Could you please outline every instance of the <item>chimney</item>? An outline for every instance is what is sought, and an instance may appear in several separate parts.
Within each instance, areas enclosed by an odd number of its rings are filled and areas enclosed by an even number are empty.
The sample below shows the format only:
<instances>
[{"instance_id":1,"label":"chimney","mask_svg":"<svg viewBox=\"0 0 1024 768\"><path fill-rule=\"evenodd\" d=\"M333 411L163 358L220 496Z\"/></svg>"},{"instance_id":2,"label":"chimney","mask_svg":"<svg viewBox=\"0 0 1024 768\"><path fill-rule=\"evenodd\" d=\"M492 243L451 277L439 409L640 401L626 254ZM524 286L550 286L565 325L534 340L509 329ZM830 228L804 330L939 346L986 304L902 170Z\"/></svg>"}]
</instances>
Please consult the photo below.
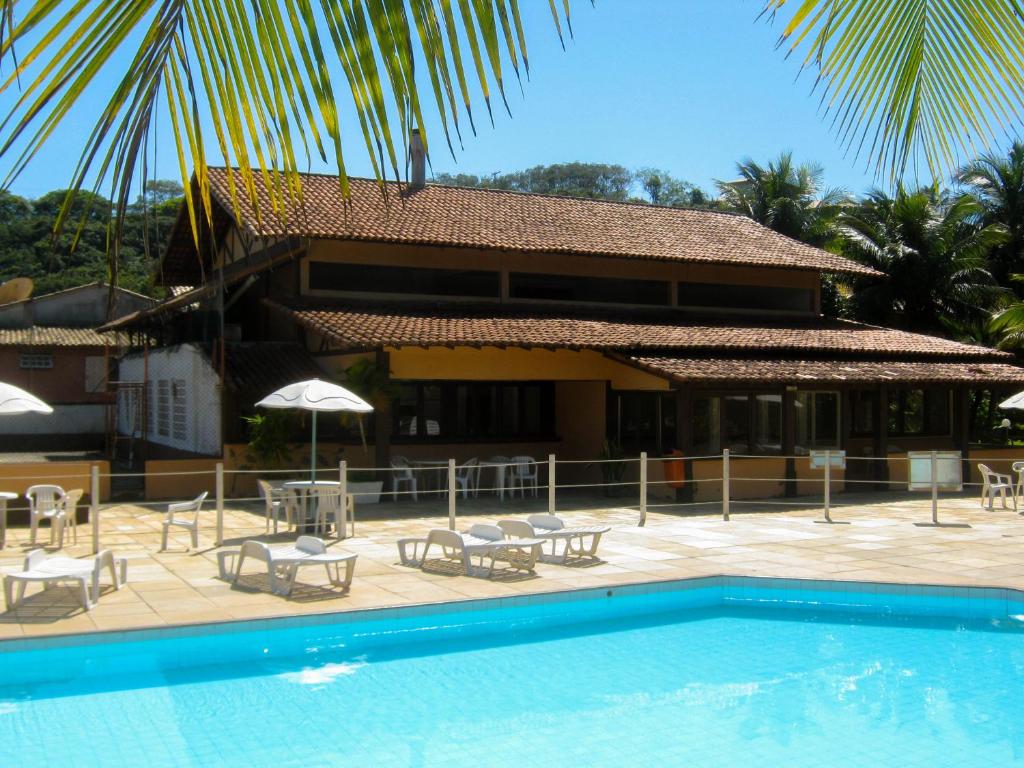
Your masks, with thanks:
<instances>
[{"instance_id":1,"label":"chimney","mask_svg":"<svg viewBox=\"0 0 1024 768\"><path fill-rule=\"evenodd\" d=\"M425 185L425 154L423 142L420 133L419 129L412 129L410 141L411 169L411 177L409 185L411 190L422 189Z\"/></svg>"}]
</instances>

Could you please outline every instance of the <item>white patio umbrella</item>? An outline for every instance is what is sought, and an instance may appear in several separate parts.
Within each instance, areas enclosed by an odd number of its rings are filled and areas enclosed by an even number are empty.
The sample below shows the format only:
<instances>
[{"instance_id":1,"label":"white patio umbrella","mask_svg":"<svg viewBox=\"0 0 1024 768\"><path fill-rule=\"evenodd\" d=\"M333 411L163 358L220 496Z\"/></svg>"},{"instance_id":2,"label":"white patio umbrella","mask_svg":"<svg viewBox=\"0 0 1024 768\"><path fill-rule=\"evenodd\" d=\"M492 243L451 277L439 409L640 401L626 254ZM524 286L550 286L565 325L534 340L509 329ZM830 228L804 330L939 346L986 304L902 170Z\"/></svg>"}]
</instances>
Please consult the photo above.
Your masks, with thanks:
<instances>
[{"instance_id":1,"label":"white patio umbrella","mask_svg":"<svg viewBox=\"0 0 1024 768\"><path fill-rule=\"evenodd\" d=\"M256 404L259 407L283 409L299 409L312 411L312 438L311 479L315 482L316 465L317 415L319 411L368 413L373 411L373 407L363 399L339 385L316 379L288 385L270 394Z\"/></svg>"},{"instance_id":2,"label":"white patio umbrella","mask_svg":"<svg viewBox=\"0 0 1024 768\"><path fill-rule=\"evenodd\" d=\"M1024 410L1024 390L999 403L998 407L1001 409L1013 409Z\"/></svg>"},{"instance_id":3,"label":"white patio umbrella","mask_svg":"<svg viewBox=\"0 0 1024 768\"><path fill-rule=\"evenodd\" d=\"M33 412L47 414L53 414L53 408L35 396L11 384L0 382L0 415L18 415Z\"/></svg>"}]
</instances>

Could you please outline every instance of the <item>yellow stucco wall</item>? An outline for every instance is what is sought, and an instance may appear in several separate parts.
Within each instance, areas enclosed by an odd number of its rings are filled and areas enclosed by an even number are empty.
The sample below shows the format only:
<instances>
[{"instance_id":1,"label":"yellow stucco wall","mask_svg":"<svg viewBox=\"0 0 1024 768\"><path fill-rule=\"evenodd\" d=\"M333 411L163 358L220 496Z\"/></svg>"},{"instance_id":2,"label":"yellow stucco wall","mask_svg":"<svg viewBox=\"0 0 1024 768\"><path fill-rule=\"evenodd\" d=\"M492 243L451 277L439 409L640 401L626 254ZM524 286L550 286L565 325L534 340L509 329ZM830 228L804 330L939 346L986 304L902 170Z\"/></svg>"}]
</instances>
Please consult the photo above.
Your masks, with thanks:
<instances>
[{"instance_id":1,"label":"yellow stucco wall","mask_svg":"<svg viewBox=\"0 0 1024 768\"><path fill-rule=\"evenodd\" d=\"M0 464L0 491L12 492L23 496L28 487L37 484L57 484L66 490L83 489L88 498L91 482L90 475L92 465L98 465L100 474L100 500L105 503L110 497L110 463L105 460L83 462L39 462ZM11 508L22 506L21 501L10 502Z\"/></svg>"},{"instance_id":2,"label":"yellow stucco wall","mask_svg":"<svg viewBox=\"0 0 1024 768\"><path fill-rule=\"evenodd\" d=\"M481 348L463 347L432 347L424 348L405 347L389 350L391 375L394 379L556 381L587 381L610 382L613 388L639 390L668 390L670 384L665 380L611 359L600 353L589 350L582 351L485 347Z\"/></svg>"}]
</instances>

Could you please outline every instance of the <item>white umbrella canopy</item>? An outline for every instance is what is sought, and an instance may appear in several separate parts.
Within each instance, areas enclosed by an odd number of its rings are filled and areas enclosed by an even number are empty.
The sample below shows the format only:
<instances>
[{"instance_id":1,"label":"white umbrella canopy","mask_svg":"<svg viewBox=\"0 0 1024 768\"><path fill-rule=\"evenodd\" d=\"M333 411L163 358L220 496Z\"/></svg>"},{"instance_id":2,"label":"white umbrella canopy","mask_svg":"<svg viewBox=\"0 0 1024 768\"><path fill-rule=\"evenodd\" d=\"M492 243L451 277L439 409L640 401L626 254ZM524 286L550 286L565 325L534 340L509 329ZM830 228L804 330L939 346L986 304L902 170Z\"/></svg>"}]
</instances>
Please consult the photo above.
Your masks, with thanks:
<instances>
[{"instance_id":1,"label":"white umbrella canopy","mask_svg":"<svg viewBox=\"0 0 1024 768\"><path fill-rule=\"evenodd\" d=\"M18 415L32 412L46 414L53 414L53 408L35 396L11 384L0 382L0 415Z\"/></svg>"},{"instance_id":2,"label":"white umbrella canopy","mask_svg":"<svg viewBox=\"0 0 1024 768\"><path fill-rule=\"evenodd\" d=\"M311 479L315 481L316 467L316 447L317 415L319 411L368 413L373 411L373 407L360 397L339 385L317 379L313 379L288 385L272 393L255 404L259 407L282 409L297 409L313 411L312 430Z\"/></svg>"},{"instance_id":3,"label":"white umbrella canopy","mask_svg":"<svg viewBox=\"0 0 1024 768\"><path fill-rule=\"evenodd\" d=\"M1001 402L998 406L1001 409L1015 409L1024 410L1024 392L1020 392Z\"/></svg>"}]
</instances>

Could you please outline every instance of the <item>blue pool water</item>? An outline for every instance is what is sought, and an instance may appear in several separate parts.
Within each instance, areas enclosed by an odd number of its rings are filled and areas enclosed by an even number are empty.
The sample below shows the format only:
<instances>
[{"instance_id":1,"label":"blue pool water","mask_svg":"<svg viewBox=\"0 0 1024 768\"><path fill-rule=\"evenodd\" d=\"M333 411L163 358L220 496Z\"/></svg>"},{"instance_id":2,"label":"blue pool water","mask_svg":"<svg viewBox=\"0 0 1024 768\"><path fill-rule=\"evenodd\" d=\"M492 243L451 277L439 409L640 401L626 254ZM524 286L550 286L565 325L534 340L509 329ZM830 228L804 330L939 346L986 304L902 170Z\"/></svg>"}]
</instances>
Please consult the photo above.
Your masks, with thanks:
<instances>
[{"instance_id":1,"label":"blue pool water","mask_svg":"<svg viewBox=\"0 0 1024 768\"><path fill-rule=\"evenodd\" d=\"M0 745L4 764L23 766L507 766L991 766L1024 763L1024 611L1016 592L889 588L721 578L527 599L273 622L245 622L172 633L150 632L0 644Z\"/></svg>"}]
</instances>

